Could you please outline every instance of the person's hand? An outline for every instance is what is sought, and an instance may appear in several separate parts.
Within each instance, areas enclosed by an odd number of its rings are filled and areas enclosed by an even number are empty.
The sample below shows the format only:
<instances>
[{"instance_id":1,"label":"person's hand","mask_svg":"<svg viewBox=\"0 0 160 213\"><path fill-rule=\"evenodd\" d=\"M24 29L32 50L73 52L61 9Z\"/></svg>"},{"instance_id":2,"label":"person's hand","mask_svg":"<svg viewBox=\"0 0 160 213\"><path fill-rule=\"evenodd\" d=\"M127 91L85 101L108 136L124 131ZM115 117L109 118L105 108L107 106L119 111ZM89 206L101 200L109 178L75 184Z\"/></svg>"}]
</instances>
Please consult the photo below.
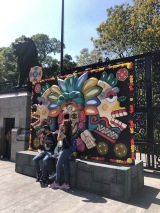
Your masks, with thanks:
<instances>
[{"instance_id":1,"label":"person's hand","mask_svg":"<svg viewBox=\"0 0 160 213\"><path fill-rule=\"evenodd\" d=\"M58 154L56 153L52 155L53 158L57 158L58 156Z\"/></svg>"},{"instance_id":2,"label":"person's hand","mask_svg":"<svg viewBox=\"0 0 160 213\"><path fill-rule=\"evenodd\" d=\"M62 125L61 123L59 128L61 132L62 130L63 132L64 128L63 123Z\"/></svg>"}]
</instances>

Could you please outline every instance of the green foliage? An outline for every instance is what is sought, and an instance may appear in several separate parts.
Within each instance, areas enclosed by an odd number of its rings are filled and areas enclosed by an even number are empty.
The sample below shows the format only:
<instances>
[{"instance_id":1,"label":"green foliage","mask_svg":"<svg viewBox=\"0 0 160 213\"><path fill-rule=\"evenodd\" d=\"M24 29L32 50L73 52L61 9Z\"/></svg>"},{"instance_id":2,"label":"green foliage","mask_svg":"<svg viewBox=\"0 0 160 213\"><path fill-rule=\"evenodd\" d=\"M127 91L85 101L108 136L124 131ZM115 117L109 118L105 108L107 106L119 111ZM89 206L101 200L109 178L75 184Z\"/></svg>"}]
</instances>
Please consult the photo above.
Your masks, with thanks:
<instances>
[{"instance_id":1,"label":"green foliage","mask_svg":"<svg viewBox=\"0 0 160 213\"><path fill-rule=\"evenodd\" d=\"M4 48L0 48L0 81L12 81L17 82L18 77L17 68L16 58L14 56L12 52L12 48L10 47L2 47Z\"/></svg>"},{"instance_id":2,"label":"green foliage","mask_svg":"<svg viewBox=\"0 0 160 213\"><path fill-rule=\"evenodd\" d=\"M48 67L43 68L43 72L44 74L43 78L46 77L44 78L57 77L60 73L60 63L57 59L53 59L51 56L47 56L46 60L48 65ZM63 69L64 69L63 73L65 73L65 70L68 70L73 68L76 67L76 63L73 61L71 56L67 54L65 54L63 58Z\"/></svg>"},{"instance_id":3,"label":"green foliage","mask_svg":"<svg viewBox=\"0 0 160 213\"><path fill-rule=\"evenodd\" d=\"M59 74L59 70L60 64L58 60L57 59L53 59L51 56L47 56L46 61L48 65L48 67L44 67L43 70L43 78L48 78L55 77Z\"/></svg>"},{"instance_id":4,"label":"green foliage","mask_svg":"<svg viewBox=\"0 0 160 213\"><path fill-rule=\"evenodd\" d=\"M90 52L89 52L88 48L85 48L81 50L80 55L81 56L76 56L77 66L83 66L91 64L96 63L100 60L102 60L102 55L100 51L95 50L95 49Z\"/></svg>"},{"instance_id":5,"label":"green foliage","mask_svg":"<svg viewBox=\"0 0 160 213\"><path fill-rule=\"evenodd\" d=\"M45 34L35 34L37 35L33 35L31 38L35 43L37 47L38 53L38 57L40 64L42 64L43 67L48 67L48 60L50 60L46 57L50 55L50 54L54 54L55 55L56 53L60 53L61 49L61 42L55 38L49 38L49 36Z\"/></svg>"},{"instance_id":6,"label":"green foliage","mask_svg":"<svg viewBox=\"0 0 160 213\"><path fill-rule=\"evenodd\" d=\"M134 0L134 3L133 12L131 16L131 25L135 27L134 28L136 32L136 39L135 37L136 46L135 48L136 52L141 53L153 51L160 49L160 0Z\"/></svg>"},{"instance_id":7,"label":"green foliage","mask_svg":"<svg viewBox=\"0 0 160 213\"><path fill-rule=\"evenodd\" d=\"M21 42L25 40L23 39L27 36L23 35L20 37L15 39L15 42Z\"/></svg>"},{"instance_id":8,"label":"green foliage","mask_svg":"<svg viewBox=\"0 0 160 213\"><path fill-rule=\"evenodd\" d=\"M67 69L68 70L73 68L76 67L76 63L75 63L70 55L66 54L65 53L63 60L63 66L65 70Z\"/></svg>"},{"instance_id":9,"label":"green foliage","mask_svg":"<svg viewBox=\"0 0 160 213\"><path fill-rule=\"evenodd\" d=\"M45 78L56 77L60 72L60 62L56 59L53 58L55 54L60 53L61 49L61 45L60 41L55 38L50 39L48 35L42 34L36 34L31 37L31 38L35 43L37 47L38 52L39 62L42 66L43 72L44 73L43 78ZM15 56L13 54L13 50L11 45L10 47L6 47L0 48L0 81L7 81L9 80L17 82L18 81L17 64L17 60ZM76 66L76 63L71 59L73 58L69 55L67 53L64 57L63 61L63 65L65 69L70 69ZM15 42L19 42L24 41L24 35L22 35L22 36L16 39L15 38Z\"/></svg>"},{"instance_id":10,"label":"green foliage","mask_svg":"<svg viewBox=\"0 0 160 213\"><path fill-rule=\"evenodd\" d=\"M158 50L160 47L160 0L134 0L133 7L128 4L117 5L113 8L107 9L107 20L101 23L97 29L98 34L99 38L91 38L96 48L104 53L109 57L115 58L120 57L131 56L137 54L145 53L145 52Z\"/></svg>"},{"instance_id":11,"label":"green foliage","mask_svg":"<svg viewBox=\"0 0 160 213\"><path fill-rule=\"evenodd\" d=\"M0 52L0 81L5 81L5 74L6 68L5 70L4 63L5 59L1 51Z\"/></svg>"}]
</instances>

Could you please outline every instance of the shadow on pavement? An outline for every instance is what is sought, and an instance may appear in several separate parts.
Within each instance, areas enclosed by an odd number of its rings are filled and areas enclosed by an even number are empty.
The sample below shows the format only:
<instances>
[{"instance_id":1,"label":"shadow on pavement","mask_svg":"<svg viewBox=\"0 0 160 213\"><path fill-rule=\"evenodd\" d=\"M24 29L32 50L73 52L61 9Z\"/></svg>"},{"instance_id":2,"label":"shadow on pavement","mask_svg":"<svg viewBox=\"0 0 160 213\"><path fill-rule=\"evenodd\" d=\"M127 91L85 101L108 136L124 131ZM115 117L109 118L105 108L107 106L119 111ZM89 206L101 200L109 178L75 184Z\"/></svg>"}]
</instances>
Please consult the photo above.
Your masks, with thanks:
<instances>
[{"instance_id":1,"label":"shadow on pavement","mask_svg":"<svg viewBox=\"0 0 160 213\"><path fill-rule=\"evenodd\" d=\"M107 202L106 198L102 197L102 196L90 193L87 192L74 189L72 189L66 190L62 189L68 193L72 194L72 195L84 198L82 201L85 202L100 203L107 203Z\"/></svg>"},{"instance_id":2,"label":"shadow on pavement","mask_svg":"<svg viewBox=\"0 0 160 213\"><path fill-rule=\"evenodd\" d=\"M153 204L160 205L160 199L156 197L160 193L160 189L159 189L152 187L148 186L144 186L139 192L135 194L127 204L133 205L139 207L147 209L149 209L150 205Z\"/></svg>"}]
</instances>

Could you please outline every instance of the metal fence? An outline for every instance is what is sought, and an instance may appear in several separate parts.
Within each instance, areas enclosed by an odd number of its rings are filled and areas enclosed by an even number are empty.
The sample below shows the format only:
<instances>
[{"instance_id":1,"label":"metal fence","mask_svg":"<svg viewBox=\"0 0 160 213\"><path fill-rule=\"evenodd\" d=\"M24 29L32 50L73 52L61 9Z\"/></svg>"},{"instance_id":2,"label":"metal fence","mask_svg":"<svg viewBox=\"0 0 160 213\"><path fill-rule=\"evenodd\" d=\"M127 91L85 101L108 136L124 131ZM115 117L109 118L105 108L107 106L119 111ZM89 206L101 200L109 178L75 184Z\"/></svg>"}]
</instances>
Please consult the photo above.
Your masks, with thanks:
<instances>
[{"instance_id":1,"label":"metal fence","mask_svg":"<svg viewBox=\"0 0 160 213\"><path fill-rule=\"evenodd\" d=\"M135 70L135 127L136 154L138 156L144 161L144 157L146 158L144 167L149 169L153 169L160 170L160 52L156 52L154 53L150 53L143 55L138 59L134 58ZM139 156L138 153L136 153L139 152Z\"/></svg>"},{"instance_id":2,"label":"metal fence","mask_svg":"<svg viewBox=\"0 0 160 213\"><path fill-rule=\"evenodd\" d=\"M0 82L0 94L8 93L13 91L13 89L14 83L11 81L3 81L5 82Z\"/></svg>"}]
</instances>

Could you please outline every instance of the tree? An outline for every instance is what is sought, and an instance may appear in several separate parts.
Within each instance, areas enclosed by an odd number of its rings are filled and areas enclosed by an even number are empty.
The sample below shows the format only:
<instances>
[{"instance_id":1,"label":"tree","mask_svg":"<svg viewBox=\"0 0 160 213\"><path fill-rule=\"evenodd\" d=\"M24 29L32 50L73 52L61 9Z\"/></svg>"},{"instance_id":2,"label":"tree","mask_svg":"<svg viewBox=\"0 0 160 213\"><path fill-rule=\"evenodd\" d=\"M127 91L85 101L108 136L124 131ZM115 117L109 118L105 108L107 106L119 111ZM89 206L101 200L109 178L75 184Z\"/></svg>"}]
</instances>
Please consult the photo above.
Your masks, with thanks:
<instances>
[{"instance_id":1,"label":"tree","mask_svg":"<svg viewBox=\"0 0 160 213\"><path fill-rule=\"evenodd\" d=\"M153 51L160 49L160 0L134 0L134 4L133 11L131 17L131 24L134 31L136 32L133 41L135 41L135 50L137 53L141 53Z\"/></svg>"},{"instance_id":2,"label":"tree","mask_svg":"<svg viewBox=\"0 0 160 213\"><path fill-rule=\"evenodd\" d=\"M50 59L46 58L51 54L55 54L54 55L57 53L60 53L61 51L61 42L55 38L51 38L51 40L48 35L44 34L35 34L37 35L33 35L31 38L35 43L37 47L39 60L40 64L42 64L43 67L48 67L48 64L47 64Z\"/></svg>"},{"instance_id":3,"label":"tree","mask_svg":"<svg viewBox=\"0 0 160 213\"><path fill-rule=\"evenodd\" d=\"M48 35L42 34L36 34L31 37L31 38L34 42L36 45L38 52L39 62L42 66L43 71L44 75L44 78L56 77L60 72L60 62L56 59L53 58L54 54L59 53L60 53L61 49L61 45L60 41L55 38L50 39ZM13 51L12 44L10 47L6 47L0 48L0 81L14 80L16 82L18 81L17 62L17 58L13 55ZM73 58L69 55L67 53L64 57L64 61L63 61L65 70L66 69L70 69L76 66L76 63L71 59ZM19 42L24 41L25 35L22 35L22 36L16 39L15 38L15 42Z\"/></svg>"},{"instance_id":4,"label":"tree","mask_svg":"<svg viewBox=\"0 0 160 213\"><path fill-rule=\"evenodd\" d=\"M57 76L59 73L60 66L60 62L56 59L53 59L51 56L47 56L46 61L48 65L48 67L44 67L43 70L43 78L46 78L57 77Z\"/></svg>"},{"instance_id":5,"label":"tree","mask_svg":"<svg viewBox=\"0 0 160 213\"><path fill-rule=\"evenodd\" d=\"M0 52L0 74L1 72L0 77L0 81L5 81L6 79L5 78L5 74L6 68L4 67L4 63L5 59L1 51Z\"/></svg>"},{"instance_id":6,"label":"tree","mask_svg":"<svg viewBox=\"0 0 160 213\"><path fill-rule=\"evenodd\" d=\"M76 56L77 66L83 66L91 64L96 63L103 58L101 52L95 49L90 52L89 52L88 48L85 48L80 51L80 56Z\"/></svg>"},{"instance_id":7,"label":"tree","mask_svg":"<svg viewBox=\"0 0 160 213\"><path fill-rule=\"evenodd\" d=\"M106 22L102 22L97 29L98 34L99 38L91 38L96 48L104 53L110 57L116 58L117 57L122 57L129 56L159 49L160 45L160 0L133 0L134 4L132 7L128 4L117 5L113 8L114 7L107 9L107 18Z\"/></svg>"},{"instance_id":8,"label":"tree","mask_svg":"<svg viewBox=\"0 0 160 213\"><path fill-rule=\"evenodd\" d=\"M50 56L49 55L46 59L48 66L48 67L43 68L44 76L46 78L57 77L60 73L60 61L59 61L56 59L54 59ZM70 55L66 54L65 53L63 60L63 68L64 68L62 73L60 74L67 74L66 72L68 69L68 71L73 68L76 67L76 63L75 63Z\"/></svg>"},{"instance_id":9,"label":"tree","mask_svg":"<svg viewBox=\"0 0 160 213\"><path fill-rule=\"evenodd\" d=\"M16 58L14 56L12 52L12 47L4 47L0 48L0 80L3 81L12 81L16 82L18 77L17 68Z\"/></svg>"},{"instance_id":10,"label":"tree","mask_svg":"<svg viewBox=\"0 0 160 213\"><path fill-rule=\"evenodd\" d=\"M76 64L73 60L71 56L72 55L66 54L65 53L63 60L63 66L65 70L67 69L68 70L73 68L76 67Z\"/></svg>"}]
</instances>

